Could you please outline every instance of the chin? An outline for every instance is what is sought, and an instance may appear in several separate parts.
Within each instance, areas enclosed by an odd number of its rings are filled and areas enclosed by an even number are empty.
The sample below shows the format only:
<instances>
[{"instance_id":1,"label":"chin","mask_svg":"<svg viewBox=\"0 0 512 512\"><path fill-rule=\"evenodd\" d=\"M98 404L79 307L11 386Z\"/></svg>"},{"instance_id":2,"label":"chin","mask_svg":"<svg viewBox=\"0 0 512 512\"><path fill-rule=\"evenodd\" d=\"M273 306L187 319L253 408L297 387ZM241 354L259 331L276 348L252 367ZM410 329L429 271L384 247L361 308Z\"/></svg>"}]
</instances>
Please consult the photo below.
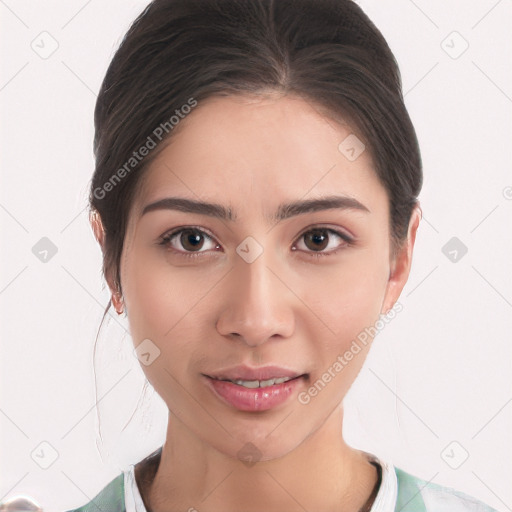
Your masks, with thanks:
<instances>
[{"instance_id":1,"label":"chin","mask_svg":"<svg viewBox=\"0 0 512 512\"><path fill-rule=\"evenodd\" d=\"M232 437L227 435L221 440L210 440L210 444L221 453L251 465L256 462L263 462L281 458L293 451L308 437L307 433L290 433L289 428L283 429L278 433L274 431L276 426L275 422L273 425L264 429L255 427L248 429L240 429L239 433L232 432Z\"/></svg>"}]
</instances>

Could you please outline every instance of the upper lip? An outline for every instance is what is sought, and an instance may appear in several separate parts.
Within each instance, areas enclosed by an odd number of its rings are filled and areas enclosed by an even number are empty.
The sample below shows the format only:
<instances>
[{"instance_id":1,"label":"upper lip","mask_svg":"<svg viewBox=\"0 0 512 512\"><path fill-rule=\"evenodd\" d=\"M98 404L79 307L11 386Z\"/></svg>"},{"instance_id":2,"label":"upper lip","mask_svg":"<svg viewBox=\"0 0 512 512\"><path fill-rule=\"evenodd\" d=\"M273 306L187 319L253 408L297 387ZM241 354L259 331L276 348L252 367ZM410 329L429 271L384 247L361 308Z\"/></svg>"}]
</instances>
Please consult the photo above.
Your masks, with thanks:
<instances>
[{"instance_id":1,"label":"upper lip","mask_svg":"<svg viewBox=\"0 0 512 512\"><path fill-rule=\"evenodd\" d=\"M220 371L203 375L217 379L224 380L243 380L248 381L263 380L267 380L275 378L287 377L294 378L306 374L278 366L268 366L252 368L248 366L243 365L225 369Z\"/></svg>"}]
</instances>

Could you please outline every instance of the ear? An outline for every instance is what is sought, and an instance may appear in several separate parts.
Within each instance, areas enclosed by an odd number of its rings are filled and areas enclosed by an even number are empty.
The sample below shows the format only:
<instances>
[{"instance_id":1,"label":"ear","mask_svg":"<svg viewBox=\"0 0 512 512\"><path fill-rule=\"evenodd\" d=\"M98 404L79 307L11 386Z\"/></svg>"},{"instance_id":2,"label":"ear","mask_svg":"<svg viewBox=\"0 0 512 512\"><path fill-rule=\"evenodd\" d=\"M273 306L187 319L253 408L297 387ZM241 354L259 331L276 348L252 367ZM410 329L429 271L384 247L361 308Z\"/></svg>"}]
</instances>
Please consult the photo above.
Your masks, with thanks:
<instances>
[{"instance_id":1,"label":"ear","mask_svg":"<svg viewBox=\"0 0 512 512\"><path fill-rule=\"evenodd\" d=\"M100 245L103 252L104 244L104 238L105 234L103 226L100 215L96 210L92 210L89 214L89 220L96 240Z\"/></svg>"},{"instance_id":2,"label":"ear","mask_svg":"<svg viewBox=\"0 0 512 512\"><path fill-rule=\"evenodd\" d=\"M423 214L419 202L413 210L409 224L407 238L403 243L394 256L391 265L390 274L381 310L381 314L387 314L397 301L408 279L411 267L413 251L417 230Z\"/></svg>"},{"instance_id":3,"label":"ear","mask_svg":"<svg viewBox=\"0 0 512 512\"><path fill-rule=\"evenodd\" d=\"M102 250L104 254L105 234L104 227L99 214L95 209L89 213L89 219L94 235ZM122 298L119 290L115 285L114 281L110 275L105 275L106 280L112 295L112 303L119 314L122 310Z\"/></svg>"}]
</instances>

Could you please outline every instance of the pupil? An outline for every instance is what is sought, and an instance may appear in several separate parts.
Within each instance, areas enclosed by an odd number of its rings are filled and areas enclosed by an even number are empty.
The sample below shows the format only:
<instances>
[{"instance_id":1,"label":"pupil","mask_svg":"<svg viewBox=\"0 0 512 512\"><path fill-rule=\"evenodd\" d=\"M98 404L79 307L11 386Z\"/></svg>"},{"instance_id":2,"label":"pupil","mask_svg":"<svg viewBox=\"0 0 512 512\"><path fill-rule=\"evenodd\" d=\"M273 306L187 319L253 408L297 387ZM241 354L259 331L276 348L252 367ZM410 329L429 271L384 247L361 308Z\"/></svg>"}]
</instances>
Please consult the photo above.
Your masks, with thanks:
<instances>
[{"instance_id":1,"label":"pupil","mask_svg":"<svg viewBox=\"0 0 512 512\"><path fill-rule=\"evenodd\" d=\"M315 230L306 236L306 246L309 242L313 241L314 245L319 243L323 246L315 245L312 247L307 246L309 249L316 250L320 250L324 249L327 245L327 237L324 230Z\"/></svg>"},{"instance_id":2,"label":"pupil","mask_svg":"<svg viewBox=\"0 0 512 512\"><path fill-rule=\"evenodd\" d=\"M202 236L198 233L192 230L188 230L184 232L183 231L181 243L186 249L190 248L194 249L201 248L203 244ZM187 247L187 244L190 244L190 247Z\"/></svg>"}]
</instances>

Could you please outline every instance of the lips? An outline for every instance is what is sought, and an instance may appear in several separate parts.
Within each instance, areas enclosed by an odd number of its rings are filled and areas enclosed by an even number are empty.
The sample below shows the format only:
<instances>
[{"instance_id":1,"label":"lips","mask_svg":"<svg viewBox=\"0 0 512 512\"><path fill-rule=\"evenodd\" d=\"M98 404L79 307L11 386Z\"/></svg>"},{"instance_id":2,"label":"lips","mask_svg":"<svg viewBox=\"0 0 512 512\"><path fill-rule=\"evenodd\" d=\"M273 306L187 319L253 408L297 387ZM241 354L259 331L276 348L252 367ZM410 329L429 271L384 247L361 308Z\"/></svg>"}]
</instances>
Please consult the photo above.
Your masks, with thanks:
<instances>
[{"instance_id":1,"label":"lips","mask_svg":"<svg viewBox=\"0 0 512 512\"><path fill-rule=\"evenodd\" d=\"M259 380L229 379L216 379L221 380L243 386L250 389L261 388L268 387L277 384L281 384L288 381L293 379L293 377L282 377L278 378L274 378L263 380Z\"/></svg>"},{"instance_id":2,"label":"lips","mask_svg":"<svg viewBox=\"0 0 512 512\"><path fill-rule=\"evenodd\" d=\"M272 379L276 379L287 378L292 379L305 374L285 368L276 366L268 366L256 368L252 368L247 366L238 366L217 372L207 374L207 376L218 380L224 380L235 381L239 380L246 381L264 381Z\"/></svg>"},{"instance_id":3,"label":"lips","mask_svg":"<svg viewBox=\"0 0 512 512\"><path fill-rule=\"evenodd\" d=\"M276 366L270 366L258 368L252 368L245 366L241 366L220 371L212 375L203 375L207 385L217 398L239 410L252 412L269 410L282 404L295 392L309 375Z\"/></svg>"}]
</instances>

